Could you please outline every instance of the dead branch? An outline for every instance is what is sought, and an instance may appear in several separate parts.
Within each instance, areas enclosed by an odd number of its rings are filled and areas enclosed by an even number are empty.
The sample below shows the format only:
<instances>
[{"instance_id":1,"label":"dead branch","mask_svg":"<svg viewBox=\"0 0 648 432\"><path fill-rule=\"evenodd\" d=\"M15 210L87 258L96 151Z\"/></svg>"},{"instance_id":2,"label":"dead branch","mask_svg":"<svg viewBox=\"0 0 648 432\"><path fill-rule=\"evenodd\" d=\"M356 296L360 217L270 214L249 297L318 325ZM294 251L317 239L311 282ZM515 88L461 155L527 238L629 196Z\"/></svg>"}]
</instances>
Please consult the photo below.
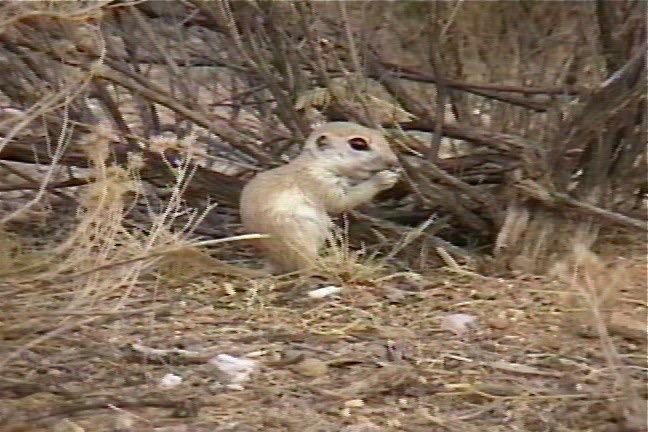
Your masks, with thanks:
<instances>
[{"instance_id":1,"label":"dead branch","mask_svg":"<svg viewBox=\"0 0 648 432\"><path fill-rule=\"evenodd\" d=\"M376 79L384 79L384 75L390 75L396 78L403 79L407 79L418 82L433 83L438 85L441 83L451 88L468 92L476 95L522 107L538 112L545 112L550 108L551 104L545 101L540 101L508 94L497 88L492 90L483 87L498 87L496 86L472 85L451 79L435 77L431 75L414 72L407 72L398 69L398 65L394 65L387 63L381 62L378 70L369 76ZM517 92L525 94L542 94L536 89L529 89L525 92L521 88L509 87L518 90ZM556 90L554 89L541 89L544 90ZM505 88L507 87L499 86Z\"/></svg>"},{"instance_id":2,"label":"dead branch","mask_svg":"<svg viewBox=\"0 0 648 432\"><path fill-rule=\"evenodd\" d=\"M515 188L520 191L526 196L532 198L537 201L550 208L557 209L574 211L614 223L614 224L644 231L648 231L648 220L644 221L636 219L602 208L595 205L577 200L564 193L554 192L550 192L542 188L536 183L529 181L524 181L514 185Z\"/></svg>"},{"instance_id":3,"label":"dead branch","mask_svg":"<svg viewBox=\"0 0 648 432\"><path fill-rule=\"evenodd\" d=\"M95 180L89 179L72 179L61 182L53 183L42 186L35 181L27 184L16 185L10 186L0 186L0 192L18 191L25 190L31 190L36 191L42 189L50 191L55 191L53 190L68 188L87 185ZM71 197L65 197L71 200Z\"/></svg>"},{"instance_id":4,"label":"dead branch","mask_svg":"<svg viewBox=\"0 0 648 432\"><path fill-rule=\"evenodd\" d=\"M497 92L514 93L518 93L532 95L560 95L581 96L585 95L590 91L581 87L567 85L562 87L538 87L480 83L471 83L449 78L438 78L431 74L422 72L409 67L381 60L380 64L385 72L392 76L402 79L418 82L436 84L440 79L449 87L460 90L489 90ZM542 108L542 105L538 105L537 108ZM379 76L373 77L378 78Z\"/></svg>"},{"instance_id":5,"label":"dead branch","mask_svg":"<svg viewBox=\"0 0 648 432\"><path fill-rule=\"evenodd\" d=\"M185 192L184 197L189 205L201 207L207 199L211 198L217 202L227 206L238 207L238 198L244 182L240 179L200 167L195 167L195 172ZM0 160L16 161L26 163L47 163L52 160L50 154L36 142L32 144L23 139L19 142L11 142L0 151ZM164 187L175 182L174 172L170 171L164 160L157 154L141 150L145 160L145 165L142 170L141 178L159 187ZM88 162L82 151L78 148L68 150L62 157L60 163L66 165L84 167L88 166ZM128 149L116 143L113 149L113 163L126 163L128 159Z\"/></svg>"}]
</instances>

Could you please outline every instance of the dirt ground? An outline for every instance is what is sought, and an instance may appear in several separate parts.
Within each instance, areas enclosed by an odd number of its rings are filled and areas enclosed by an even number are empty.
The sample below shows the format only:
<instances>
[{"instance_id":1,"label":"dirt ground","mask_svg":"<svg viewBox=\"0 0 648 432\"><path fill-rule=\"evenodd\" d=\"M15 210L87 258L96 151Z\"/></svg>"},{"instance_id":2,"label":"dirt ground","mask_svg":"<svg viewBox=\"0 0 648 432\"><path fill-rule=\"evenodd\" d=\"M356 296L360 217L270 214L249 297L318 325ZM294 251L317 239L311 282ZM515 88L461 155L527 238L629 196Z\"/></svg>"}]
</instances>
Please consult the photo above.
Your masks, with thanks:
<instances>
[{"instance_id":1,"label":"dirt ground","mask_svg":"<svg viewBox=\"0 0 648 432\"><path fill-rule=\"evenodd\" d=\"M427 274L395 273L379 269L360 278L311 277L271 281L202 276L135 284L121 308L89 313L71 310L52 310L59 328L38 328L44 315L24 318L24 326L10 326L12 304L5 291L0 392L0 431L154 431L177 432L220 431L348 431L646 431L646 247L637 234L603 240L600 263L578 277L609 286L596 288L613 294L601 311L607 325L597 328L590 309L574 291L578 283L524 275L506 278L484 276L465 270L431 269ZM343 288L336 296L309 298L307 291L328 286ZM242 366L236 375L217 364L218 355Z\"/></svg>"}]
</instances>

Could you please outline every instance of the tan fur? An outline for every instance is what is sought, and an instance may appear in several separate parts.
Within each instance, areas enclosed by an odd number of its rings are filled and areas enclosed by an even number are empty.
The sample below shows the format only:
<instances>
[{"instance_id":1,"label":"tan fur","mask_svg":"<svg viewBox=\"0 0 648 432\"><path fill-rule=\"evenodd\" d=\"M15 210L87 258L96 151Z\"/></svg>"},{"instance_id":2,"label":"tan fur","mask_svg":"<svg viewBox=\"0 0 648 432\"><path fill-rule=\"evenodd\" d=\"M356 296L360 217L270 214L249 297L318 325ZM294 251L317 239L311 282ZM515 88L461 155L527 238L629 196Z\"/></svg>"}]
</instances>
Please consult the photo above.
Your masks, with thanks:
<instances>
[{"instance_id":1,"label":"tan fur","mask_svg":"<svg viewBox=\"0 0 648 432\"><path fill-rule=\"evenodd\" d=\"M331 228L331 215L350 210L369 201L379 192L393 186L399 178L398 172L388 170L398 166L397 158L380 132L357 124L344 122L332 122L315 129L308 138L301 154L288 164L259 174L243 188L240 210L243 224L246 232L268 234L274 238L259 242L274 272L290 272L313 266L318 256L318 252L325 243ZM360 137L369 142L369 150L359 151L350 147L349 140Z\"/></svg>"}]
</instances>

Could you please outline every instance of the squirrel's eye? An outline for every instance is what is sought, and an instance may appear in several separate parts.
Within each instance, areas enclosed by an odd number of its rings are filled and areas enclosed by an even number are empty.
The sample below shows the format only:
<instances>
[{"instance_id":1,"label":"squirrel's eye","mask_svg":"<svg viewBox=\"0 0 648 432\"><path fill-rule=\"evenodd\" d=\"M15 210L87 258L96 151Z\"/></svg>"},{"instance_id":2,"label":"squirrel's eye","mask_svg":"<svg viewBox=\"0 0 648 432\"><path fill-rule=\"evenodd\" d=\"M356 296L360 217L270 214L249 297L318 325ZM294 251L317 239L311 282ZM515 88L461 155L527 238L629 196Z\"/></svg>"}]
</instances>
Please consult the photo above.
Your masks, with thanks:
<instances>
[{"instance_id":1,"label":"squirrel's eye","mask_svg":"<svg viewBox=\"0 0 648 432\"><path fill-rule=\"evenodd\" d=\"M359 151L366 151L370 149L369 144L367 140L361 137L355 137L348 140L348 143L352 149Z\"/></svg>"}]
</instances>

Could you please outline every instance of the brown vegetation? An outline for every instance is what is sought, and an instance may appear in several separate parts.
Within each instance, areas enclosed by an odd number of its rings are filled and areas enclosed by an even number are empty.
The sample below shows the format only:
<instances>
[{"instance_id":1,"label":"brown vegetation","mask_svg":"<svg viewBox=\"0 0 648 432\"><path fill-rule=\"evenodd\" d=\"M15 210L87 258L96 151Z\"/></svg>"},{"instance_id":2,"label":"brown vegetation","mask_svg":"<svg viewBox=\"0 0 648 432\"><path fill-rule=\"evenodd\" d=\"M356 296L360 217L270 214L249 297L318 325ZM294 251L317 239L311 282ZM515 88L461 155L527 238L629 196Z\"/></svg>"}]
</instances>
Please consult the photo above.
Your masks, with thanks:
<instances>
[{"instance_id":1,"label":"brown vegetation","mask_svg":"<svg viewBox=\"0 0 648 432\"><path fill-rule=\"evenodd\" d=\"M645 253L646 209L646 3L628 0L583 2L433 2L191 1L4 2L0 7L0 290L3 317L0 398L11 400L0 416L10 430L29 430L30 418L42 429L56 420L61 431L81 426L63 418L108 406L127 430L150 430L167 423L154 418L170 409L206 430L342 430L643 430L645 414L645 332L638 328L646 313L643 261L619 250ZM295 154L314 123L324 120L348 120L385 129L408 175L375 204L340 220L339 247L332 247L319 274L293 278L253 278L257 260L240 241L237 208L241 186L257 171L278 165ZM263 377L241 392L185 387L169 397L149 390L170 360L133 359L114 347L144 339L146 345L172 347L177 341L173 332L184 332L196 347L222 343L217 352L269 356L293 346L326 361L328 382L316 373L313 381L295 381L287 358L267 362ZM438 316L459 311L476 316L484 327L469 336L441 339ZM303 294L321 283L344 287L342 300L314 304ZM393 339L416 348L402 359L375 343ZM183 373L205 376L203 355L197 369L184 368ZM25 405L34 394L53 399ZM84 378L102 390L96 394L83 384ZM600 343L582 339L590 330Z\"/></svg>"}]
</instances>

